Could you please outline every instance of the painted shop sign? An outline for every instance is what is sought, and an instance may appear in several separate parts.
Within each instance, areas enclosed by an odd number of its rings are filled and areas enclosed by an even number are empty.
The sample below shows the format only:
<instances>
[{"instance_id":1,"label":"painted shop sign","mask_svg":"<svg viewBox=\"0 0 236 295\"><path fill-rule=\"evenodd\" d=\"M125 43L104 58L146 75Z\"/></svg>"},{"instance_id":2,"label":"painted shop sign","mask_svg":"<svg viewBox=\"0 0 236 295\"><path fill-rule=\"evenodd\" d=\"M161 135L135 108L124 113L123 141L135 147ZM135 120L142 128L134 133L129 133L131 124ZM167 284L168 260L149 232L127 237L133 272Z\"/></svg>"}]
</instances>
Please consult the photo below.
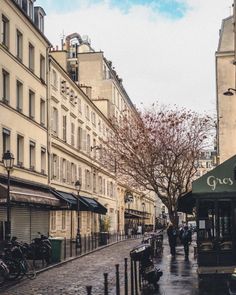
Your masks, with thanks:
<instances>
[{"instance_id":1,"label":"painted shop sign","mask_svg":"<svg viewBox=\"0 0 236 295\"><path fill-rule=\"evenodd\" d=\"M217 186L224 185L232 186L233 185L233 181L230 177L220 178L216 177L212 175L210 176L208 176L206 182L207 180L207 185L212 189L210 190L215 191L217 187Z\"/></svg>"}]
</instances>

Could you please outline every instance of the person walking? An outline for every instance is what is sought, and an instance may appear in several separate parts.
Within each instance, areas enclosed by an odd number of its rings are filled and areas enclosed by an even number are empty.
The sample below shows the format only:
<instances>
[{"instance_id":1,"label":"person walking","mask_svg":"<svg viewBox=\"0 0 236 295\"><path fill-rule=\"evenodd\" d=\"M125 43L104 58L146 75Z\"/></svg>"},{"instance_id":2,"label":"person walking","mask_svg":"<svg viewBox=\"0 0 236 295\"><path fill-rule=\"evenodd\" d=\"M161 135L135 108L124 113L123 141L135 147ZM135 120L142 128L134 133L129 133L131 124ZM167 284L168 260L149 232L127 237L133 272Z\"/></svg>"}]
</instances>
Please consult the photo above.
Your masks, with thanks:
<instances>
[{"instance_id":1,"label":"person walking","mask_svg":"<svg viewBox=\"0 0 236 295\"><path fill-rule=\"evenodd\" d=\"M184 247L185 259L186 260L188 260L189 254L189 245L191 244L192 240L192 233L190 229L189 229L187 225L185 225L182 232L181 237L181 241Z\"/></svg>"},{"instance_id":2,"label":"person walking","mask_svg":"<svg viewBox=\"0 0 236 295\"><path fill-rule=\"evenodd\" d=\"M170 248L170 252L172 256L175 256L176 254L176 244L177 236L177 232L172 223L171 222L168 226L167 231L168 239Z\"/></svg>"}]
</instances>

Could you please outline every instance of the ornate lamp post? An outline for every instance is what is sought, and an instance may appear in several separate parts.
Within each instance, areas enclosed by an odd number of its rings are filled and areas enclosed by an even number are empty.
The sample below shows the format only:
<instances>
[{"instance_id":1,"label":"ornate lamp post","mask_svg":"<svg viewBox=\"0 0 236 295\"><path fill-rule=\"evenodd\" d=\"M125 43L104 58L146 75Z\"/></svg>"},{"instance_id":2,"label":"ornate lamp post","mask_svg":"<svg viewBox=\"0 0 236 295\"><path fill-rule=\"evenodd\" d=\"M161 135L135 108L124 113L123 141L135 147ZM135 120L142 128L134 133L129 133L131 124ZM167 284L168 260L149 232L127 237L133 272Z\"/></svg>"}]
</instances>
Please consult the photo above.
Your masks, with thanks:
<instances>
[{"instance_id":1,"label":"ornate lamp post","mask_svg":"<svg viewBox=\"0 0 236 295\"><path fill-rule=\"evenodd\" d=\"M76 246L77 248L81 248L81 242L80 225L80 205L79 201L80 195L79 195L81 187L81 183L78 179L75 183L75 187L77 190L77 207L78 219L78 223L76 239Z\"/></svg>"},{"instance_id":2,"label":"ornate lamp post","mask_svg":"<svg viewBox=\"0 0 236 295\"><path fill-rule=\"evenodd\" d=\"M5 232L5 238L6 240L10 240L11 236L11 216L10 197L10 172L13 168L14 160L14 156L8 149L3 155L2 159L4 166L7 171L8 180L7 185L7 220Z\"/></svg>"},{"instance_id":3,"label":"ornate lamp post","mask_svg":"<svg viewBox=\"0 0 236 295\"><path fill-rule=\"evenodd\" d=\"M156 229L156 205L154 205L154 226L153 230L155 233Z\"/></svg>"},{"instance_id":4,"label":"ornate lamp post","mask_svg":"<svg viewBox=\"0 0 236 295\"><path fill-rule=\"evenodd\" d=\"M142 228L142 234L144 234L144 223L145 225L144 220L144 214L145 206L145 202L142 202L143 211L143 215Z\"/></svg>"}]
</instances>

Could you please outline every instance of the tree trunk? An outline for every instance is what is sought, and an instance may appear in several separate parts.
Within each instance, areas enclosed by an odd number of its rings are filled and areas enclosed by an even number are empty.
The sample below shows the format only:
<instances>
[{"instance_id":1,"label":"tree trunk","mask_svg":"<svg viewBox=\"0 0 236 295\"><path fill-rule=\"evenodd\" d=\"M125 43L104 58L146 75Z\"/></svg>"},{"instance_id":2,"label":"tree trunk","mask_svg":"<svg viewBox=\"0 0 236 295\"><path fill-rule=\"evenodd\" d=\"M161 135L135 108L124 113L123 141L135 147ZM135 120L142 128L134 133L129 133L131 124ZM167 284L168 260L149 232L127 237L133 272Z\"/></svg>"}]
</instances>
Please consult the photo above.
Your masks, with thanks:
<instances>
[{"instance_id":1,"label":"tree trunk","mask_svg":"<svg viewBox=\"0 0 236 295\"><path fill-rule=\"evenodd\" d=\"M173 210L169 208L168 207L169 218L171 223L172 223L174 227L178 228L178 222L179 222L177 210L175 210L177 209Z\"/></svg>"}]
</instances>

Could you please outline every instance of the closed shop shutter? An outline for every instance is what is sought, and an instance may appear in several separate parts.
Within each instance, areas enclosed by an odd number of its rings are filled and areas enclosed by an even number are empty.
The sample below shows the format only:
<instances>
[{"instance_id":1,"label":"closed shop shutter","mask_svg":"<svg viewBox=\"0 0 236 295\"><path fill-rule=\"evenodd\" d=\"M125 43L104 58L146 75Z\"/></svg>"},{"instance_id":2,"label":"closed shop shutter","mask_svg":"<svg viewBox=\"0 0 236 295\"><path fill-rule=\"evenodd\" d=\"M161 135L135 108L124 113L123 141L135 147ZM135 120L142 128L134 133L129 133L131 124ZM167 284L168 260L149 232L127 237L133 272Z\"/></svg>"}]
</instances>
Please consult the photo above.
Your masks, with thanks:
<instances>
[{"instance_id":1,"label":"closed shop shutter","mask_svg":"<svg viewBox=\"0 0 236 295\"><path fill-rule=\"evenodd\" d=\"M48 236L49 230L49 217L50 211L45 211L38 209L31 208L31 239L38 237L38 232L47 236Z\"/></svg>"},{"instance_id":2,"label":"closed shop shutter","mask_svg":"<svg viewBox=\"0 0 236 295\"><path fill-rule=\"evenodd\" d=\"M17 237L19 241L30 242L30 209L27 207L12 207L11 212L11 236L15 236Z\"/></svg>"},{"instance_id":3,"label":"closed shop shutter","mask_svg":"<svg viewBox=\"0 0 236 295\"><path fill-rule=\"evenodd\" d=\"M0 207L0 240L3 240L5 237L5 223L7 219L6 212L6 207Z\"/></svg>"}]
</instances>

